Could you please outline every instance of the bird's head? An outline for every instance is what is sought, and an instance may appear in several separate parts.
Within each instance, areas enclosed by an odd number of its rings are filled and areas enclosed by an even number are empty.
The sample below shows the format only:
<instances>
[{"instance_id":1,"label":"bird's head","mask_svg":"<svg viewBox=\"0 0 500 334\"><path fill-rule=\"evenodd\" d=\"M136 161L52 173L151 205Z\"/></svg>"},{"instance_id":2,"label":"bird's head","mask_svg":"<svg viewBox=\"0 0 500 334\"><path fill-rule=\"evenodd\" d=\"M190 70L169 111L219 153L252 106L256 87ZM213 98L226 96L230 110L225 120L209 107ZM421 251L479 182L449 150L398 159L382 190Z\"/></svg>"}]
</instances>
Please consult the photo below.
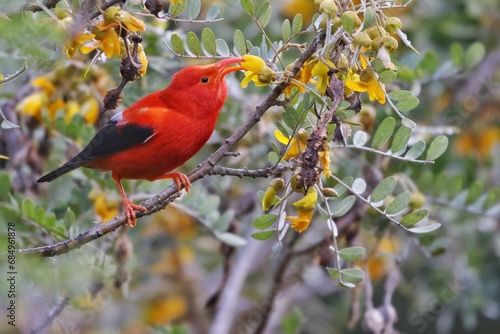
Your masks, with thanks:
<instances>
[{"instance_id":1,"label":"bird's head","mask_svg":"<svg viewBox=\"0 0 500 334\"><path fill-rule=\"evenodd\" d=\"M221 110L227 95L227 88L225 80L225 76L229 73L244 69L236 64L245 61L240 57L234 57L221 60L213 64L187 67L174 74L173 79L169 87L165 91L166 99L170 105L178 101L182 101L183 106L187 108L192 113L196 112L201 117L205 117L207 113L217 113ZM171 100L172 94L182 98L180 99Z\"/></svg>"}]
</instances>

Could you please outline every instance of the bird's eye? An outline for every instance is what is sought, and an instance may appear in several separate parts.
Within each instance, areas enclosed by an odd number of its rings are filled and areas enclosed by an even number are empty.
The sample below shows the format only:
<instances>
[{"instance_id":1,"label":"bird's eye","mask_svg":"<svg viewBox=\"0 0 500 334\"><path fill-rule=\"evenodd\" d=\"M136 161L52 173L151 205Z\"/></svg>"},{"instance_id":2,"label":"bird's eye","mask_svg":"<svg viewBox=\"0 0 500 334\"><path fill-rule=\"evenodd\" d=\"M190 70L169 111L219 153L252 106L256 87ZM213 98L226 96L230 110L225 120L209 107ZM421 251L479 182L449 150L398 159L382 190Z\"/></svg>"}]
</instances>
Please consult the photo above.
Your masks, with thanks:
<instances>
[{"instance_id":1,"label":"bird's eye","mask_svg":"<svg viewBox=\"0 0 500 334\"><path fill-rule=\"evenodd\" d=\"M207 77L203 77L201 80L202 83L208 83L209 82L209 78Z\"/></svg>"}]
</instances>

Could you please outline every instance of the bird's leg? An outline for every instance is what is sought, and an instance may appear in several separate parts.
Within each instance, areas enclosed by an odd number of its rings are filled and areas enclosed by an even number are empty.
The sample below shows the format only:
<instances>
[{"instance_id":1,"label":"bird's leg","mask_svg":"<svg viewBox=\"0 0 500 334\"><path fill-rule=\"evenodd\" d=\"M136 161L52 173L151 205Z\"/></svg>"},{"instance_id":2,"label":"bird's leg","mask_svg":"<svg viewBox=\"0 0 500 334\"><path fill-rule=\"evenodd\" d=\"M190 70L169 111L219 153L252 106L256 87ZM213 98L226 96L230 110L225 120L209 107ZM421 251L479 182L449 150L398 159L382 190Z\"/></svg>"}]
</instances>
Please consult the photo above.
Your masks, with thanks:
<instances>
[{"instance_id":1,"label":"bird's leg","mask_svg":"<svg viewBox=\"0 0 500 334\"><path fill-rule=\"evenodd\" d=\"M112 177L113 179L116 183L119 189L122 199L127 219L127 225L131 227L135 227L137 220L134 210L145 211L147 210L147 208L143 206L133 204L128 198L126 195L122 185L120 176L114 173L112 173Z\"/></svg>"},{"instance_id":2,"label":"bird's leg","mask_svg":"<svg viewBox=\"0 0 500 334\"><path fill-rule=\"evenodd\" d=\"M151 182L162 179L173 179L173 180L176 184L179 191L181 191L181 186L185 187L186 193L189 193L189 189L192 185L187 176L181 173L177 172L172 172L174 173L168 173L152 179L149 179Z\"/></svg>"}]
</instances>

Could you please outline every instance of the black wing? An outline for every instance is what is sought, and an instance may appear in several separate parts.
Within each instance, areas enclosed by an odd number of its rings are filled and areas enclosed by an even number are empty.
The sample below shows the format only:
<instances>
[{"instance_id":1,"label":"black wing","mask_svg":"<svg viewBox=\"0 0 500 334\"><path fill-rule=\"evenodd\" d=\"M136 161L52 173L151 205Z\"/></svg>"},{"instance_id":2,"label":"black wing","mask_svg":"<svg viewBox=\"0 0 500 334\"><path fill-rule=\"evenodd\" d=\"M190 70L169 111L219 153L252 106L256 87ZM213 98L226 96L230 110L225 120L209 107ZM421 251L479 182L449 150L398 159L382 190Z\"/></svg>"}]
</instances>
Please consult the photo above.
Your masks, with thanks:
<instances>
[{"instance_id":1,"label":"black wing","mask_svg":"<svg viewBox=\"0 0 500 334\"><path fill-rule=\"evenodd\" d=\"M86 162L107 156L127 149L131 147L144 142L153 135L153 129L137 125L125 125L118 128L116 125L120 117L113 117L104 127L100 129L86 147L76 156L62 166L40 178L37 182L49 182L85 164Z\"/></svg>"}]
</instances>

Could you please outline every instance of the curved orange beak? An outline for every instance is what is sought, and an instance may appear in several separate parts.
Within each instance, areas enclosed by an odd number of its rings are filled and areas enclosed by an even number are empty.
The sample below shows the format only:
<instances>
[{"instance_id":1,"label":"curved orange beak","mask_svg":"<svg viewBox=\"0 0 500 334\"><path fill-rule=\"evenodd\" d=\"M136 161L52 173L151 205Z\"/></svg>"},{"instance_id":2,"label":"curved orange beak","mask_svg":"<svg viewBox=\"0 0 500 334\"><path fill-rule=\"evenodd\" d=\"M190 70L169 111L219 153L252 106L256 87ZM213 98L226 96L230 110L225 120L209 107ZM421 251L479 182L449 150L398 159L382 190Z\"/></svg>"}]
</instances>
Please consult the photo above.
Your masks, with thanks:
<instances>
[{"instance_id":1,"label":"curved orange beak","mask_svg":"<svg viewBox=\"0 0 500 334\"><path fill-rule=\"evenodd\" d=\"M235 71L242 70L244 69L240 66L229 66L238 63L244 62L243 58L239 57L232 57L234 58L230 58L224 59L214 64L218 69L219 73L219 77L223 77L228 74Z\"/></svg>"}]
</instances>

